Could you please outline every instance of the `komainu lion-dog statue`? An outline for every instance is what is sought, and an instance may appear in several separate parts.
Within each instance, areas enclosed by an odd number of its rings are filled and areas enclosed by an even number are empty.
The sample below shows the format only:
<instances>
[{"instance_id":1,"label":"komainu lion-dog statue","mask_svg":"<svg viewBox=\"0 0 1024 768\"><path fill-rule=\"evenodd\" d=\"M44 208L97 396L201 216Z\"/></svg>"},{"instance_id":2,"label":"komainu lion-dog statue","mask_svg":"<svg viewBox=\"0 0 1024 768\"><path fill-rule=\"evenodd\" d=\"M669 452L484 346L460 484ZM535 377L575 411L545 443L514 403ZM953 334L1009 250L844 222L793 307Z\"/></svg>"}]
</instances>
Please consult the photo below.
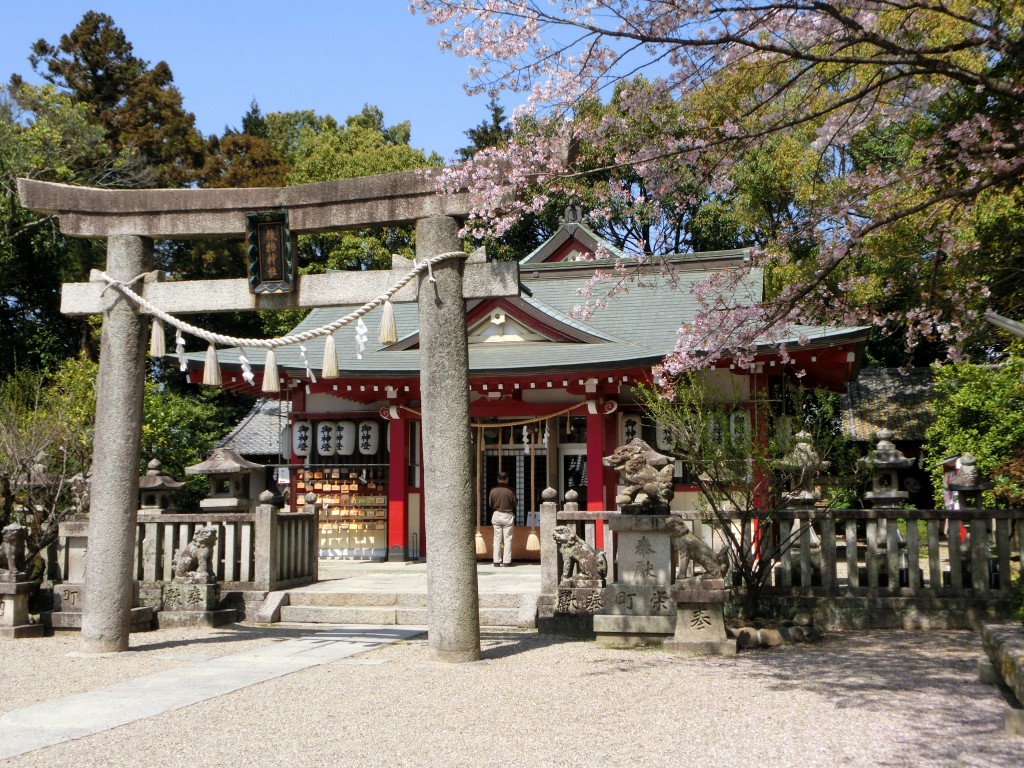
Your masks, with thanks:
<instances>
[{"instance_id":1,"label":"komainu lion-dog statue","mask_svg":"<svg viewBox=\"0 0 1024 768\"><path fill-rule=\"evenodd\" d=\"M176 551L174 556L175 568L175 581L203 584L214 582L217 577L210 567L211 556L217 541L217 530L214 526L197 528L191 541L184 549Z\"/></svg>"},{"instance_id":2,"label":"komainu lion-dog statue","mask_svg":"<svg viewBox=\"0 0 1024 768\"><path fill-rule=\"evenodd\" d=\"M717 553L701 539L694 534L683 520L676 516L669 516L665 524L670 534L673 547L678 555L676 579L684 579L691 563L698 565L705 571L698 575L702 579L718 579L724 576L728 567L728 546L724 547Z\"/></svg>"},{"instance_id":3,"label":"komainu lion-dog statue","mask_svg":"<svg viewBox=\"0 0 1024 768\"><path fill-rule=\"evenodd\" d=\"M674 465L673 457L658 453L640 438L635 438L625 445L617 447L611 455L602 459L603 465L618 471L625 488L616 498L616 502L621 505L636 503L654 504L658 502L668 503L674 495L673 483Z\"/></svg>"},{"instance_id":4,"label":"komainu lion-dog statue","mask_svg":"<svg viewBox=\"0 0 1024 768\"><path fill-rule=\"evenodd\" d=\"M559 587L595 586L594 582L600 582L607 575L607 560L604 552L596 549L584 540L580 539L573 529L565 525L559 525L554 530L552 535L559 547L563 560L563 565Z\"/></svg>"}]
</instances>

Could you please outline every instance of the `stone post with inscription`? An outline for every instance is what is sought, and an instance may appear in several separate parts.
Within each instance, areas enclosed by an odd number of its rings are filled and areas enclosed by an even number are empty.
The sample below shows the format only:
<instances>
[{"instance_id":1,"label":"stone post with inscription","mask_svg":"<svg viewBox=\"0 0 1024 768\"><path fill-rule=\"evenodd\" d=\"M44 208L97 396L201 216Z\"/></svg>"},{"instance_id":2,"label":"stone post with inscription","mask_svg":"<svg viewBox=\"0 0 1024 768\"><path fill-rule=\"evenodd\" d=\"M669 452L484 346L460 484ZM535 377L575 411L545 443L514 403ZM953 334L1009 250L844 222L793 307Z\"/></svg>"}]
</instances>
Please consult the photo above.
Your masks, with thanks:
<instances>
[{"instance_id":1,"label":"stone post with inscription","mask_svg":"<svg viewBox=\"0 0 1024 768\"><path fill-rule=\"evenodd\" d=\"M674 576L672 545L668 523L671 516L669 502L673 495L672 485L673 459L656 451L637 437L603 459L604 465L619 471L624 490L617 498L621 514L609 516L608 526L617 536L615 554L617 573L615 581L605 589L604 614L594 616L594 631L599 643L635 645L662 642L675 631L675 607L670 594Z\"/></svg>"},{"instance_id":2,"label":"stone post with inscription","mask_svg":"<svg viewBox=\"0 0 1024 768\"><path fill-rule=\"evenodd\" d=\"M621 506L622 514L609 517L608 526L617 536L616 556L617 564L617 579L605 589L603 614L594 615L594 632L599 643L632 645L657 643L672 635L675 628L675 607L670 595L673 577L670 536L666 524L669 514L668 504L654 505L641 512L641 505L630 504Z\"/></svg>"}]
</instances>

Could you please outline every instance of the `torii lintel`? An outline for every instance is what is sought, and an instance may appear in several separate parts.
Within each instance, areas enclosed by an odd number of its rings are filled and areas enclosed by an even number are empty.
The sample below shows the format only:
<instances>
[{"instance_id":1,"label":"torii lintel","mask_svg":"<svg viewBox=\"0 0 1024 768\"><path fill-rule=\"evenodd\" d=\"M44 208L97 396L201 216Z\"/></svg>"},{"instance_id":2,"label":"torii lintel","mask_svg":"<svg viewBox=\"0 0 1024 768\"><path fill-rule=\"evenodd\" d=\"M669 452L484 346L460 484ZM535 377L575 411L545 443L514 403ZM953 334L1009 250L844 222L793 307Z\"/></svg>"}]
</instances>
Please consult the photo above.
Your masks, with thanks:
<instances>
[{"instance_id":1,"label":"torii lintel","mask_svg":"<svg viewBox=\"0 0 1024 768\"><path fill-rule=\"evenodd\" d=\"M104 238L115 235L133 235L157 239L188 239L208 237L241 238L245 233L245 213L266 210L288 210L290 230L298 234L325 232L373 226L405 225L432 216L466 217L473 207L470 193L464 190L451 194L439 194L429 172L416 170L277 188L187 189L107 189L70 185L19 178L17 184L21 205L29 210L58 216L62 233L81 238Z\"/></svg>"}]
</instances>

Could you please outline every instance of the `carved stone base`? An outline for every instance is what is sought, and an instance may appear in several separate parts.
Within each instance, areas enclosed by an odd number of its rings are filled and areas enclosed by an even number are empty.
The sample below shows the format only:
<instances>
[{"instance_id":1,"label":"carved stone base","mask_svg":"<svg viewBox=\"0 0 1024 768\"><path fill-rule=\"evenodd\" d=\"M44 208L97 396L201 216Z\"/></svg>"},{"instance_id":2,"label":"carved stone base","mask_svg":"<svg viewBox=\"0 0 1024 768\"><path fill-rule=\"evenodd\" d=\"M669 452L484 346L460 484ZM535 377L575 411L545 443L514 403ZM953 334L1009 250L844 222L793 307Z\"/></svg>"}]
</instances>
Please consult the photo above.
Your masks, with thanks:
<instances>
[{"instance_id":1,"label":"carved stone base","mask_svg":"<svg viewBox=\"0 0 1024 768\"><path fill-rule=\"evenodd\" d=\"M44 613L40 615L41 623L48 628L54 630L81 630L83 615L81 611L74 611L64 610ZM131 609L129 632L136 632L151 631L154 627L154 610L150 607L137 607Z\"/></svg>"},{"instance_id":2,"label":"carved stone base","mask_svg":"<svg viewBox=\"0 0 1024 768\"><path fill-rule=\"evenodd\" d=\"M554 616L591 616L602 611L605 607L604 600L604 590L600 580L595 580L596 587L559 588L557 601L554 611Z\"/></svg>"},{"instance_id":3,"label":"carved stone base","mask_svg":"<svg viewBox=\"0 0 1024 768\"><path fill-rule=\"evenodd\" d=\"M220 610L203 611L181 610L165 610L158 613L156 619L158 628L189 626L196 626L215 627L234 622L238 620L238 612L233 609L224 609Z\"/></svg>"},{"instance_id":4,"label":"carved stone base","mask_svg":"<svg viewBox=\"0 0 1024 768\"><path fill-rule=\"evenodd\" d=\"M45 628L43 624L24 624L11 627L0 626L0 638L7 639L36 638L45 636Z\"/></svg>"},{"instance_id":5,"label":"carved stone base","mask_svg":"<svg viewBox=\"0 0 1024 768\"><path fill-rule=\"evenodd\" d=\"M164 584L162 591L162 612L213 612L218 608L219 600L219 584L196 584L179 582L175 581L169 584Z\"/></svg>"},{"instance_id":6,"label":"carved stone base","mask_svg":"<svg viewBox=\"0 0 1024 768\"><path fill-rule=\"evenodd\" d=\"M674 616L610 615L594 615L594 630L597 642L601 645L645 645L662 643L666 638L672 635L674 628Z\"/></svg>"},{"instance_id":7,"label":"carved stone base","mask_svg":"<svg viewBox=\"0 0 1024 768\"><path fill-rule=\"evenodd\" d=\"M38 588L38 583L33 581L23 582L6 581L0 583L0 637L8 638L39 637L44 634L45 628L40 624L30 624L28 617L28 604L29 598Z\"/></svg>"},{"instance_id":8,"label":"carved stone base","mask_svg":"<svg viewBox=\"0 0 1024 768\"><path fill-rule=\"evenodd\" d=\"M727 638L724 624L723 605L730 593L724 587L724 579L688 579L683 581L677 581L670 594L676 602L675 632L672 638L664 643L665 650L688 655L735 655L737 651L736 640Z\"/></svg>"},{"instance_id":9,"label":"carved stone base","mask_svg":"<svg viewBox=\"0 0 1024 768\"><path fill-rule=\"evenodd\" d=\"M587 615L557 615L546 617L538 616L537 623L538 633L544 635L556 635L591 640L595 638L593 626L593 616Z\"/></svg>"},{"instance_id":10,"label":"carved stone base","mask_svg":"<svg viewBox=\"0 0 1024 768\"><path fill-rule=\"evenodd\" d=\"M80 613L83 609L85 602L85 593L84 584L80 583L63 583L54 585L53 594L53 612L75 612Z\"/></svg>"}]
</instances>

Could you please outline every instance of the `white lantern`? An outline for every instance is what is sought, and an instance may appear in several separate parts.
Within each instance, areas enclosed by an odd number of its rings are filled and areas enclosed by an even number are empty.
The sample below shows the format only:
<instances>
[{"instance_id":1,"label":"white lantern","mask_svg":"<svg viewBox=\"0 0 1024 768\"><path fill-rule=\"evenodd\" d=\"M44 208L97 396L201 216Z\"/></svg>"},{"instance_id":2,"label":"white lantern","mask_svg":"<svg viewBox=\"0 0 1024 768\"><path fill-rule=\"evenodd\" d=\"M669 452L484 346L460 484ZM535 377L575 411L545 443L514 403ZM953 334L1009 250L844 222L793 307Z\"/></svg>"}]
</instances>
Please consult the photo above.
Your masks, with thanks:
<instances>
[{"instance_id":1,"label":"white lantern","mask_svg":"<svg viewBox=\"0 0 1024 768\"><path fill-rule=\"evenodd\" d=\"M311 422L303 420L293 422L291 431L292 439L292 453L297 456L304 457L309 456L311 451L312 443L314 437Z\"/></svg>"},{"instance_id":2,"label":"white lantern","mask_svg":"<svg viewBox=\"0 0 1024 768\"><path fill-rule=\"evenodd\" d=\"M359 422L357 442L360 454L365 455L374 455L378 452L379 432L379 424L375 421L365 420Z\"/></svg>"},{"instance_id":3,"label":"white lantern","mask_svg":"<svg viewBox=\"0 0 1024 768\"><path fill-rule=\"evenodd\" d=\"M620 416L620 424L619 445L625 445L635 438L642 438L641 421L641 416L637 413L622 413Z\"/></svg>"},{"instance_id":4,"label":"white lantern","mask_svg":"<svg viewBox=\"0 0 1024 768\"><path fill-rule=\"evenodd\" d=\"M678 427L669 422L660 420L656 422L656 436L657 448L662 451L670 451L674 450L680 434Z\"/></svg>"},{"instance_id":5,"label":"white lantern","mask_svg":"<svg viewBox=\"0 0 1024 768\"><path fill-rule=\"evenodd\" d=\"M318 422L316 426L317 446L318 453L322 456L331 456L335 455L336 451L335 432L336 430L334 422Z\"/></svg>"},{"instance_id":6,"label":"white lantern","mask_svg":"<svg viewBox=\"0 0 1024 768\"><path fill-rule=\"evenodd\" d=\"M335 435L336 451L337 455L346 456L351 456L355 451L357 427L354 421L338 421L336 427Z\"/></svg>"}]
</instances>

